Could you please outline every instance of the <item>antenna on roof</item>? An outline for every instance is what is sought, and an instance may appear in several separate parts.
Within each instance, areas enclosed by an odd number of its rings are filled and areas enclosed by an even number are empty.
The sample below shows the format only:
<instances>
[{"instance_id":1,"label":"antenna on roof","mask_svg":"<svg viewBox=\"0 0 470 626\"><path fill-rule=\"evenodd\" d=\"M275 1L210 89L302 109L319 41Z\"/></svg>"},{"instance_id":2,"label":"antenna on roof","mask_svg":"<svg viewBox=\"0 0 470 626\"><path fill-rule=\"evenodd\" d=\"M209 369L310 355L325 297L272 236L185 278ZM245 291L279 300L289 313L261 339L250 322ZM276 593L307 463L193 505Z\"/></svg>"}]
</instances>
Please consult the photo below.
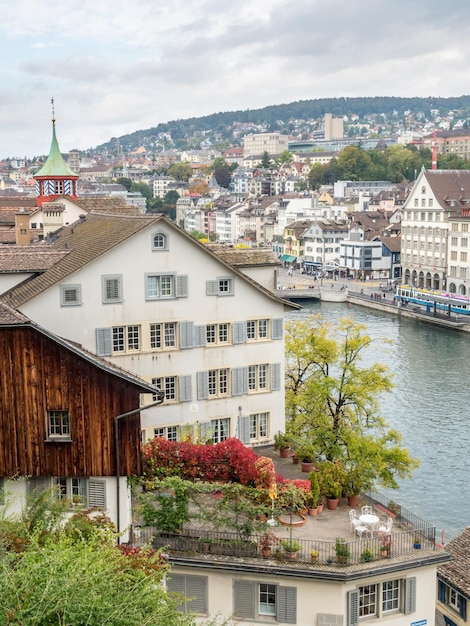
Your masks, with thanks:
<instances>
[{"instance_id":1,"label":"antenna on roof","mask_svg":"<svg viewBox=\"0 0 470 626\"><path fill-rule=\"evenodd\" d=\"M54 102L54 98L51 98L52 114L52 121L54 125L55 123L55 115Z\"/></svg>"}]
</instances>

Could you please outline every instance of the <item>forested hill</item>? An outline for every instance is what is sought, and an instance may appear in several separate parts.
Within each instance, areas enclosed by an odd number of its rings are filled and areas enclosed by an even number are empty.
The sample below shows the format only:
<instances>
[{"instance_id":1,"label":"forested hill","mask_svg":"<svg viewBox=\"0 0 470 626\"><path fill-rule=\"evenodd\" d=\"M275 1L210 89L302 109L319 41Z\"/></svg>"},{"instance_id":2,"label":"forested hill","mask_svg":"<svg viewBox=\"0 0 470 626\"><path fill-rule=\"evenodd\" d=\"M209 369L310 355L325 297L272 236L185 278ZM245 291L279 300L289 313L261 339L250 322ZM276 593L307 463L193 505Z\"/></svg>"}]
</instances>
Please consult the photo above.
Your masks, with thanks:
<instances>
[{"instance_id":1,"label":"forested hill","mask_svg":"<svg viewBox=\"0 0 470 626\"><path fill-rule=\"evenodd\" d=\"M251 123L257 125L263 125L270 131L286 129L288 124L295 120L315 120L323 117L325 113L331 113L335 116L347 116L356 115L362 120L373 114L382 114L387 118L394 116L402 117L409 114L430 119L432 116L431 111L438 111L441 116L446 116L451 110L460 118L470 117L470 95L448 98L431 97L427 98L375 97L351 98L327 98L299 101L286 104L268 106L260 109L216 113L201 117L170 121L145 130L139 130L133 133L119 137L120 147L127 148L144 144L156 138L160 133L169 133L176 144L184 142L195 135L210 133L216 135L223 141L228 140L232 135L233 125ZM96 149L111 149L116 142L116 137L109 141Z\"/></svg>"}]
</instances>

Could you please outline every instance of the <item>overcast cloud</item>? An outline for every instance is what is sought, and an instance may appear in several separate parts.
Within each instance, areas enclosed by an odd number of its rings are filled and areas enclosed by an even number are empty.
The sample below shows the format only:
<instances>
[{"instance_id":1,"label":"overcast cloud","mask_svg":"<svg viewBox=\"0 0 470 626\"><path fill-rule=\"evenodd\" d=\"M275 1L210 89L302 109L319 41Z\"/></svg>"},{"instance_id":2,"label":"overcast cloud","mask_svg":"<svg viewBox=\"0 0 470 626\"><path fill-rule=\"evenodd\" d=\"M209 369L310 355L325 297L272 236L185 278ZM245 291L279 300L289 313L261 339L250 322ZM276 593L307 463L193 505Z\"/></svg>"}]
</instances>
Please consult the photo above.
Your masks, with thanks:
<instances>
[{"instance_id":1,"label":"overcast cloud","mask_svg":"<svg viewBox=\"0 0 470 626\"><path fill-rule=\"evenodd\" d=\"M51 97L55 99L58 140L62 151L88 148L133 131L152 127L161 122L215 113L325 97L398 96L458 96L470 93L470 3L466 0L286 0L133 0L83 0L51 1L17 0L3 3L0 30L0 157L31 156L48 153L50 143Z\"/></svg>"}]
</instances>

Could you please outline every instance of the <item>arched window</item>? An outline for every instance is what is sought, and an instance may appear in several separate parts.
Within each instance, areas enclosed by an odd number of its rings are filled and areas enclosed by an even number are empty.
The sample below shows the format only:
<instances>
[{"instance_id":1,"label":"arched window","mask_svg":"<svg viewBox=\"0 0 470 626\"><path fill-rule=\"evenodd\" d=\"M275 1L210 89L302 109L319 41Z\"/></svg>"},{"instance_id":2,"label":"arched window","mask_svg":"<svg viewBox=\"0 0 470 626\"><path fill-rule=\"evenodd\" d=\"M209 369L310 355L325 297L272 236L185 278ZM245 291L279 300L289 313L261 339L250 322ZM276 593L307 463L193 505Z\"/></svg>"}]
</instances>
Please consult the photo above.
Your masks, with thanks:
<instances>
[{"instance_id":1,"label":"arched window","mask_svg":"<svg viewBox=\"0 0 470 626\"><path fill-rule=\"evenodd\" d=\"M425 194L426 192L426 187L424 186L422 186L421 191L422 194Z\"/></svg>"},{"instance_id":2,"label":"arched window","mask_svg":"<svg viewBox=\"0 0 470 626\"><path fill-rule=\"evenodd\" d=\"M155 250L168 250L168 239L167 235L161 232L160 232L153 234L152 241L152 249Z\"/></svg>"}]
</instances>

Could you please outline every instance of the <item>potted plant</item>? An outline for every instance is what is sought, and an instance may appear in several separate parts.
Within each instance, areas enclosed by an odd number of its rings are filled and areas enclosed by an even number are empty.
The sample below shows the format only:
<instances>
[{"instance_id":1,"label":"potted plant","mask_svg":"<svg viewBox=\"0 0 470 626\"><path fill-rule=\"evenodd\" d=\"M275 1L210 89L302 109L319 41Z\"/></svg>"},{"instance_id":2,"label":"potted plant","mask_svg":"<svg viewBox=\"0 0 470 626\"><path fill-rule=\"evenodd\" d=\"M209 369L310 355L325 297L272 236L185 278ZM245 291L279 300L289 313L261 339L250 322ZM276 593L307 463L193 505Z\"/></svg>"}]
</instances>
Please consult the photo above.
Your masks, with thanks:
<instances>
[{"instance_id":1,"label":"potted plant","mask_svg":"<svg viewBox=\"0 0 470 626\"><path fill-rule=\"evenodd\" d=\"M260 537L258 543L260 549L264 558L269 558L271 555L273 547L279 543L279 539L275 533L271 530L266 530Z\"/></svg>"},{"instance_id":2,"label":"potted plant","mask_svg":"<svg viewBox=\"0 0 470 626\"><path fill-rule=\"evenodd\" d=\"M310 515L315 515L319 512L318 509L318 503L320 499L320 485L318 476L318 472L316 470L312 470L309 475L310 487L310 491L308 499L309 501L309 511ZM312 511L315 510L315 513Z\"/></svg>"},{"instance_id":3,"label":"potted plant","mask_svg":"<svg viewBox=\"0 0 470 626\"><path fill-rule=\"evenodd\" d=\"M296 456L299 458L302 465L302 472L311 472L313 468L314 462L316 457L316 453L314 447L309 444L301 444L296 450Z\"/></svg>"},{"instance_id":4,"label":"potted plant","mask_svg":"<svg viewBox=\"0 0 470 626\"><path fill-rule=\"evenodd\" d=\"M419 535L415 535L413 542L413 545L414 549L421 549L421 539Z\"/></svg>"},{"instance_id":5,"label":"potted plant","mask_svg":"<svg viewBox=\"0 0 470 626\"><path fill-rule=\"evenodd\" d=\"M367 545L366 546L366 547L361 554L361 562L367 562L371 561L374 557L374 553L371 548Z\"/></svg>"},{"instance_id":6,"label":"potted plant","mask_svg":"<svg viewBox=\"0 0 470 626\"><path fill-rule=\"evenodd\" d=\"M327 500L327 507L332 510L336 509L343 492L346 480L346 473L342 465L337 462L324 462L320 468L320 481L321 489Z\"/></svg>"},{"instance_id":7,"label":"potted plant","mask_svg":"<svg viewBox=\"0 0 470 626\"><path fill-rule=\"evenodd\" d=\"M298 541L288 538L284 538L280 542L286 554L286 557L291 560L295 560L297 557L297 553L301 550L301 545Z\"/></svg>"},{"instance_id":8,"label":"potted plant","mask_svg":"<svg viewBox=\"0 0 470 626\"><path fill-rule=\"evenodd\" d=\"M336 539L335 548L336 559L338 563L344 564L348 562L350 555L350 550L348 545L345 539L340 537Z\"/></svg>"},{"instance_id":9,"label":"potted plant","mask_svg":"<svg viewBox=\"0 0 470 626\"><path fill-rule=\"evenodd\" d=\"M318 560L319 555L319 551L315 549L312 549L310 554L312 562L317 562Z\"/></svg>"},{"instance_id":10,"label":"potted plant","mask_svg":"<svg viewBox=\"0 0 470 626\"><path fill-rule=\"evenodd\" d=\"M286 434L280 432L275 435L275 444L279 450L281 458L288 458L291 442L289 438Z\"/></svg>"}]
</instances>

